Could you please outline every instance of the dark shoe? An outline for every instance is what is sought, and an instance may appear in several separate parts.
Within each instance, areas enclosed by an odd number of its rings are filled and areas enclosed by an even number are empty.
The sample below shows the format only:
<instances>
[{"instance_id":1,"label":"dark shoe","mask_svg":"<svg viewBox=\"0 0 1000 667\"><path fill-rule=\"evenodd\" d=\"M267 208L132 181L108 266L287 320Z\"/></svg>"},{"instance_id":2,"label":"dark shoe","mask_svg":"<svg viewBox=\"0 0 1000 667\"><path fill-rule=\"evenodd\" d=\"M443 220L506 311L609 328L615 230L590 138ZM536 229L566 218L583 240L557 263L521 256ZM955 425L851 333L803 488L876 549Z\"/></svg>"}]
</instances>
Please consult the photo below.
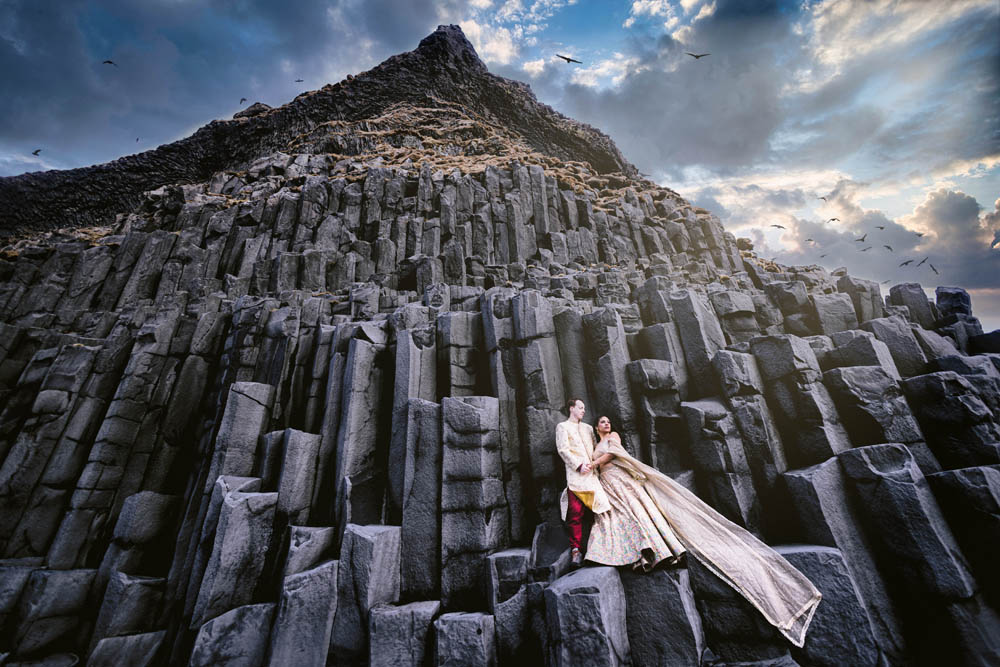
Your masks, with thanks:
<instances>
[{"instance_id":1,"label":"dark shoe","mask_svg":"<svg viewBox=\"0 0 1000 667\"><path fill-rule=\"evenodd\" d=\"M571 565L577 568L581 566L583 561L582 555L579 549L575 548L571 548Z\"/></svg>"}]
</instances>

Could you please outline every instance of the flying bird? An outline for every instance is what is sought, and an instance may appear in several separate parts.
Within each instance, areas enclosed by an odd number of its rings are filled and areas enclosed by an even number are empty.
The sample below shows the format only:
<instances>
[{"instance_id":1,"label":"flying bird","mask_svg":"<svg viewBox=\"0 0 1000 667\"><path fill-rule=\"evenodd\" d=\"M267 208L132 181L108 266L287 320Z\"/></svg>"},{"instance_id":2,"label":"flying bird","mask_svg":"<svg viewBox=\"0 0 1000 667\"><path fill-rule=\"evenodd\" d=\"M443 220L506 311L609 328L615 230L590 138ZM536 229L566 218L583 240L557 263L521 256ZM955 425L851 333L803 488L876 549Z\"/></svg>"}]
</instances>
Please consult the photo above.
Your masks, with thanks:
<instances>
[{"instance_id":1,"label":"flying bird","mask_svg":"<svg viewBox=\"0 0 1000 667\"><path fill-rule=\"evenodd\" d=\"M880 230L884 230L885 228L885 226L876 226L876 228Z\"/></svg>"},{"instance_id":2,"label":"flying bird","mask_svg":"<svg viewBox=\"0 0 1000 667\"><path fill-rule=\"evenodd\" d=\"M711 55L710 53L698 54L691 53L689 52L685 52L686 54L691 56L696 59L699 59L706 56Z\"/></svg>"},{"instance_id":3,"label":"flying bird","mask_svg":"<svg viewBox=\"0 0 1000 667\"><path fill-rule=\"evenodd\" d=\"M929 257L926 257L922 260L916 266L918 267L928 261Z\"/></svg>"},{"instance_id":4,"label":"flying bird","mask_svg":"<svg viewBox=\"0 0 1000 667\"><path fill-rule=\"evenodd\" d=\"M924 235L924 233L920 232L915 232L915 234L919 237L923 237Z\"/></svg>"},{"instance_id":5,"label":"flying bird","mask_svg":"<svg viewBox=\"0 0 1000 667\"><path fill-rule=\"evenodd\" d=\"M810 242L815 243L814 239L810 238L808 238L804 240L806 241L804 242Z\"/></svg>"},{"instance_id":6,"label":"flying bird","mask_svg":"<svg viewBox=\"0 0 1000 667\"><path fill-rule=\"evenodd\" d=\"M293 82L300 83L298 82L303 82L304 80L300 78L301 79L297 79Z\"/></svg>"},{"instance_id":7,"label":"flying bird","mask_svg":"<svg viewBox=\"0 0 1000 667\"><path fill-rule=\"evenodd\" d=\"M112 66L118 67L118 65L111 60L106 60L101 63L103 64L114 65Z\"/></svg>"},{"instance_id":8,"label":"flying bird","mask_svg":"<svg viewBox=\"0 0 1000 667\"><path fill-rule=\"evenodd\" d=\"M934 264L929 264L930 268L933 270L936 275L939 275L939 273L937 269L932 265Z\"/></svg>"},{"instance_id":9,"label":"flying bird","mask_svg":"<svg viewBox=\"0 0 1000 667\"><path fill-rule=\"evenodd\" d=\"M564 60L568 63L573 63L584 64L580 61L560 54L556 54L556 56Z\"/></svg>"},{"instance_id":10,"label":"flying bird","mask_svg":"<svg viewBox=\"0 0 1000 667\"><path fill-rule=\"evenodd\" d=\"M785 229L785 227L781 225L777 224L772 224L771 227L782 229Z\"/></svg>"},{"instance_id":11,"label":"flying bird","mask_svg":"<svg viewBox=\"0 0 1000 667\"><path fill-rule=\"evenodd\" d=\"M136 142L139 142L139 137L137 137L136 140Z\"/></svg>"},{"instance_id":12,"label":"flying bird","mask_svg":"<svg viewBox=\"0 0 1000 667\"><path fill-rule=\"evenodd\" d=\"M889 245L883 245L883 247L888 249L891 252L893 252L893 248Z\"/></svg>"},{"instance_id":13,"label":"flying bird","mask_svg":"<svg viewBox=\"0 0 1000 667\"><path fill-rule=\"evenodd\" d=\"M821 253L820 258L824 258L828 255L826 254L822 254Z\"/></svg>"},{"instance_id":14,"label":"flying bird","mask_svg":"<svg viewBox=\"0 0 1000 667\"><path fill-rule=\"evenodd\" d=\"M827 222L836 221L840 221L840 219L836 217L832 217L834 218L830 218Z\"/></svg>"},{"instance_id":15,"label":"flying bird","mask_svg":"<svg viewBox=\"0 0 1000 667\"><path fill-rule=\"evenodd\" d=\"M882 285L889 283L891 279L888 279L881 282Z\"/></svg>"},{"instance_id":16,"label":"flying bird","mask_svg":"<svg viewBox=\"0 0 1000 667\"><path fill-rule=\"evenodd\" d=\"M908 265L912 263L915 260L911 259L903 262L899 265L899 267L903 267Z\"/></svg>"},{"instance_id":17,"label":"flying bird","mask_svg":"<svg viewBox=\"0 0 1000 667\"><path fill-rule=\"evenodd\" d=\"M860 252L864 252L869 250L873 247L872 246L868 246L860 250Z\"/></svg>"},{"instance_id":18,"label":"flying bird","mask_svg":"<svg viewBox=\"0 0 1000 667\"><path fill-rule=\"evenodd\" d=\"M855 239L855 242L863 242L866 240L867 234L867 233L861 237L857 239Z\"/></svg>"},{"instance_id":19,"label":"flying bird","mask_svg":"<svg viewBox=\"0 0 1000 667\"><path fill-rule=\"evenodd\" d=\"M819 197L817 198L820 199L824 201L828 201L828 198L824 196Z\"/></svg>"},{"instance_id":20,"label":"flying bird","mask_svg":"<svg viewBox=\"0 0 1000 667\"><path fill-rule=\"evenodd\" d=\"M242 104L246 102L247 100L248 99L244 97L242 98L241 98L239 103Z\"/></svg>"},{"instance_id":21,"label":"flying bird","mask_svg":"<svg viewBox=\"0 0 1000 667\"><path fill-rule=\"evenodd\" d=\"M40 153L42 149L37 149L33 151L32 150L32 155L36 156Z\"/></svg>"}]
</instances>

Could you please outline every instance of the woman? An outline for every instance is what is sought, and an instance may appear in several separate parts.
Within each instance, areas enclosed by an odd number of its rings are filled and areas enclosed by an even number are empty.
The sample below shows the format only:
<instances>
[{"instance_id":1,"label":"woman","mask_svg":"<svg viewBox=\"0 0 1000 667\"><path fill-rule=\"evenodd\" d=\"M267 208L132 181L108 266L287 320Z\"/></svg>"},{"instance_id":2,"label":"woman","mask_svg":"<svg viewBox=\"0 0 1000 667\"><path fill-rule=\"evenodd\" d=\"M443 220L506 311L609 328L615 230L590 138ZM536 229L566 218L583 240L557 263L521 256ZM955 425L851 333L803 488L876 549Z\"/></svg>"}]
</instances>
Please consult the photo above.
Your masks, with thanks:
<instances>
[{"instance_id":1,"label":"woman","mask_svg":"<svg viewBox=\"0 0 1000 667\"><path fill-rule=\"evenodd\" d=\"M821 595L807 578L779 554L748 531L728 520L676 481L631 456L622 446L620 436L612 431L609 418L602 415L597 424L598 444L594 452L594 463L600 470L600 481L611 503L611 509L595 516L587 550L587 560L608 565L627 565L648 570L661 562L678 563L688 551L715 574L747 599L773 625L796 646L801 647Z\"/></svg>"},{"instance_id":2,"label":"woman","mask_svg":"<svg viewBox=\"0 0 1000 667\"><path fill-rule=\"evenodd\" d=\"M624 452L619 435L611 431L610 419L603 415L597 422L598 444L594 451L593 465L600 471L599 479L611 506L609 511L594 515L594 521L587 547L587 560L606 565L621 566L628 565L648 571L662 561L672 564L679 563L686 551L643 485L646 476L609 451L612 445ZM618 465L608 465L617 458Z\"/></svg>"}]
</instances>

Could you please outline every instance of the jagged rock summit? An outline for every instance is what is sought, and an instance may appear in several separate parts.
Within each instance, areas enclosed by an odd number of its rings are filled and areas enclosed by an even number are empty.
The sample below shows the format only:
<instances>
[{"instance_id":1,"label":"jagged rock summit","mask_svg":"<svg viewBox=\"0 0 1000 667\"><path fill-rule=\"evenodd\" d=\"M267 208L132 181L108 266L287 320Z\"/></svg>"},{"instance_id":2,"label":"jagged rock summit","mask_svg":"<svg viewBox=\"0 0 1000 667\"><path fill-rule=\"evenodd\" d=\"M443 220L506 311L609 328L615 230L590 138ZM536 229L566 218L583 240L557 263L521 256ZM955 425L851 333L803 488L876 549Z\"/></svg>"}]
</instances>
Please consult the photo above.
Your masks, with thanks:
<instances>
[{"instance_id":1,"label":"jagged rock summit","mask_svg":"<svg viewBox=\"0 0 1000 667\"><path fill-rule=\"evenodd\" d=\"M918 284L894 285L885 299L876 283L837 271L764 262L710 213L635 175L607 138L538 104L524 86L489 75L457 28L446 27L375 69L254 115L213 123L183 142L87 170L6 179L3 211L31 232L0 250L0 665L101 665L818 665L1000 664L997 563L1000 523L1000 340L982 331L965 290L941 286L932 302ZM824 595L802 647L793 646L691 552L686 566L643 572L601 566L572 571L558 500L566 479L553 437L568 397L582 397L592 419L606 413L632 453L696 493L729 520L772 544ZM63 210L69 200L82 225L48 233L38 211Z\"/></svg>"},{"instance_id":2,"label":"jagged rock summit","mask_svg":"<svg viewBox=\"0 0 1000 667\"><path fill-rule=\"evenodd\" d=\"M619 172L626 177L637 174L606 135L591 127L565 117L537 101L527 85L490 74L458 26L441 26L413 51L393 56L369 71L304 94L279 108L239 112L233 120L212 121L189 137L148 151L96 166L60 171L37 172L0 179L0 238L37 230L49 230L66 226L94 226L111 224L116 213L136 207L144 192L165 185L199 182L222 170L245 170L254 160L278 151L290 152L297 137L325 125L374 119L401 105L430 110L447 110L455 105L487 126L500 127L531 150L562 160L586 161L598 173Z\"/></svg>"}]
</instances>

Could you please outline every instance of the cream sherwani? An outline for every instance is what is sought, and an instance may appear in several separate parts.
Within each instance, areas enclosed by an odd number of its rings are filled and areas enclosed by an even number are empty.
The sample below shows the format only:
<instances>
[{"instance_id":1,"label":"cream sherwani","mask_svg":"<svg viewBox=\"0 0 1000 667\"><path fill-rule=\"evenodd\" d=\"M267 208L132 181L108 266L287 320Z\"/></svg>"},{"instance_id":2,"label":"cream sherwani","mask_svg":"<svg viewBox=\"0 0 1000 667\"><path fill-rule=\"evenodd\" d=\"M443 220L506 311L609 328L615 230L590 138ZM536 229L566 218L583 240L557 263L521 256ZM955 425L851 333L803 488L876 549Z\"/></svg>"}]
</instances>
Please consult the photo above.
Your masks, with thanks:
<instances>
[{"instance_id":1,"label":"cream sherwani","mask_svg":"<svg viewBox=\"0 0 1000 667\"><path fill-rule=\"evenodd\" d=\"M567 420L558 424L556 428L556 449L566 465L567 488L563 490L560 498L561 516L565 521L568 507L568 491L573 491L587 507L597 515L610 509L610 502L601 484L597 471L592 471L586 474L579 472L579 465L592 462L595 443L593 428L588 424L581 422L577 423Z\"/></svg>"}]
</instances>

